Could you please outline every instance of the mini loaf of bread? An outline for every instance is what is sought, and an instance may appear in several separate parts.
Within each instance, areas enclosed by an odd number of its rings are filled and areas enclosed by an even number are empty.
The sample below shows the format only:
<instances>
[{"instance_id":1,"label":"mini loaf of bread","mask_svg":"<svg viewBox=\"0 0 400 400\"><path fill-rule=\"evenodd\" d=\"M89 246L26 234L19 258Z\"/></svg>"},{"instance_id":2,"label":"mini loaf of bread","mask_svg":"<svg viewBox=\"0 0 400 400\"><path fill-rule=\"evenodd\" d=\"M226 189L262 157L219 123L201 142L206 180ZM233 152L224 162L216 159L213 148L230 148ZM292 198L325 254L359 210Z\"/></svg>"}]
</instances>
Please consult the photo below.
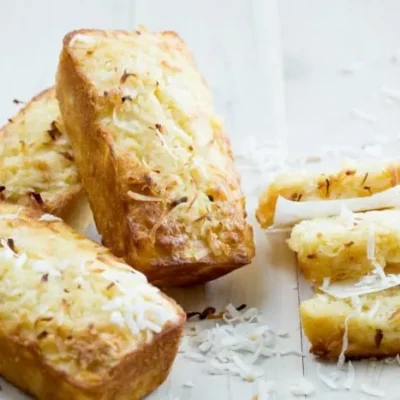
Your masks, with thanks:
<instances>
[{"instance_id":1,"label":"mini loaf of bread","mask_svg":"<svg viewBox=\"0 0 400 400\"><path fill-rule=\"evenodd\" d=\"M166 378L177 351L185 315L178 305L147 283L145 276L125 264L110 254L108 250L76 233L67 226L50 215L12 204L0 203L0 374L22 390L42 400L109 400L132 400L141 399L162 383Z\"/></svg>"},{"instance_id":2,"label":"mini loaf of bread","mask_svg":"<svg viewBox=\"0 0 400 400\"><path fill-rule=\"evenodd\" d=\"M1 145L0 150L0 193L1 199L11 202L36 208L42 211L59 216L76 229L83 231L91 220L91 212L84 191L80 182L71 146L62 126L58 104L55 95L55 89L51 88L44 91L35 97L14 117L0 130Z\"/></svg>"},{"instance_id":3,"label":"mini loaf of bread","mask_svg":"<svg viewBox=\"0 0 400 400\"><path fill-rule=\"evenodd\" d=\"M292 201L308 201L327 200L346 199L371 196L373 194L381 192L399 184L400 170L400 162L382 164L373 164L369 163L349 165L336 172L330 173L286 173L278 174L260 197L259 204L256 214L257 220L263 228L268 228L273 224L275 212L275 207L279 196Z\"/></svg>"},{"instance_id":4,"label":"mini loaf of bread","mask_svg":"<svg viewBox=\"0 0 400 400\"><path fill-rule=\"evenodd\" d=\"M252 228L246 223L245 202L234 166L231 148L223 127L215 115L210 93L196 67L188 49L175 32L152 33L142 29L135 31L110 31L84 30L71 32L65 37L57 77L57 94L63 118L74 149L76 160L103 242L117 255L122 256L132 265L145 273L152 282L158 285L183 285L199 283L216 278L250 262L254 254Z\"/></svg>"},{"instance_id":5,"label":"mini loaf of bread","mask_svg":"<svg viewBox=\"0 0 400 400\"><path fill-rule=\"evenodd\" d=\"M350 299L338 299L325 295L320 294L309 300L304 301L300 307L301 322L305 333L311 344L311 352L323 358L336 359L342 354L348 358L394 356L400 353L400 342L399 338L400 324L400 288L396 287L379 292L360 296L357 305Z\"/></svg>"},{"instance_id":6,"label":"mini loaf of bread","mask_svg":"<svg viewBox=\"0 0 400 400\"><path fill-rule=\"evenodd\" d=\"M306 221L301 222L293 228L288 242L290 249L296 252L299 267L305 278L312 283L318 285L322 283L325 278L329 278L331 282L346 280L357 280L374 270L382 268L388 273L400 273L400 210L382 210L350 214L347 219L339 216Z\"/></svg>"}]
</instances>

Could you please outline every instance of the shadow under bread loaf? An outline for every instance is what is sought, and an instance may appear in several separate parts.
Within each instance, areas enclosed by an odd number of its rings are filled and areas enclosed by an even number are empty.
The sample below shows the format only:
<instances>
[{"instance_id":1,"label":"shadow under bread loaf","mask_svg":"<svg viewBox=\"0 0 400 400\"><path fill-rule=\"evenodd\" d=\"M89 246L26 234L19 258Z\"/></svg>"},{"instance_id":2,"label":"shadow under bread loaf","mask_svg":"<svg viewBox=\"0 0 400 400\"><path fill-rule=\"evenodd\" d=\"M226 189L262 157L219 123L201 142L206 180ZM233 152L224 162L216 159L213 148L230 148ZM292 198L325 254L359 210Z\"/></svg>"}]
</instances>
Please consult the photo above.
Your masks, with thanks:
<instances>
[{"instance_id":1,"label":"shadow under bread loaf","mask_svg":"<svg viewBox=\"0 0 400 400\"><path fill-rule=\"evenodd\" d=\"M215 115L210 92L196 68L189 50L175 32L154 33L141 29L136 31L116 31L82 30L69 33L65 38L57 75L57 94L63 118L74 149L76 160L93 212L96 224L106 246L140 270L155 284L163 286L179 286L199 283L217 278L251 262L254 252L252 227L246 222L245 200L240 188L240 178L235 170L230 144L223 127Z\"/></svg>"},{"instance_id":2,"label":"shadow under bread loaf","mask_svg":"<svg viewBox=\"0 0 400 400\"><path fill-rule=\"evenodd\" d=\"M54 87L42 92L29 101L19 112L15 117L9 119L8 123L0 129L1 150L0 157L0 193L1 199L14 203L32 207L59 217L79 231L84 231L92 218L90 209L82 186L79 177L70 143L62 125Z\"/></svg>"},{"instance_id":3,"label":"shadow under bread loaf","mask_svg":"<svg viewBox=\"0 0 400 400\"><path fill-rule=\"evenodd\" d=\"M34 209L0 202L0 334L0 374L19 388L40 400L68 400L75 399L98 400L137 400L143 398L157 387L166 379L176 354L186 315L177 304L148 283L144 275L134 270L112 255L108 250L75 232L65 224Z\"/></svg>"}]
</instances>

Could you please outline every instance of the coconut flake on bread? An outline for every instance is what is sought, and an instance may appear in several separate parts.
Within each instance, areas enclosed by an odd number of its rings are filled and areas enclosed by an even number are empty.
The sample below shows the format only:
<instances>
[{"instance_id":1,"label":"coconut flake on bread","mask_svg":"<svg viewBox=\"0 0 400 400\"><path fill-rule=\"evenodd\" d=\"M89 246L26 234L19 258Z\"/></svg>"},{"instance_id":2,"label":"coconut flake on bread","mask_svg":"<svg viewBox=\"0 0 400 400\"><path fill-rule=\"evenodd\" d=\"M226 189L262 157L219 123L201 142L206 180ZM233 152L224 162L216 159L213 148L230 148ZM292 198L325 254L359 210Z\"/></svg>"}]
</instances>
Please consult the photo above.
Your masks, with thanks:
<instances>
[{"instance_id":1,"label":"coconut flake on bread","mask_svg":"<svg viewBox=\"0 0 400 400\"><path fill-rule=\"evenodd\" d=\"M290 172L278 174L274 180L260 197L259 204L256 215L261 226L266 229L272 225L293 224L299 222L304 219L336 215L340 213L341 203L327 202L335 200L343 200L352 211L362 211L399 206L398 191L390 192L382 197L375 197L372 201L367 198L392 188L399 184L400 162L386 161L388 162L373 163L349 162L339 169L320 173L306 172ZM349 203L346 199L352 199ZM308 207L307 203L311 203Z\"/></svg>"},{"instance_id":2,"label":"coconut flake on bread","mask_svg":"<svg viewBox=\"0 0 400 400\"><path fill-rule=\"evenodd\" d=\"M76 233L62 222L43 219L43 214L35 210L2 203L0 207L0 215L19 214L13 219L0 219L0 294L0 348L3 361L0 365L0 374L21 389L34 395L40 399L110 398L121 399L125 398L140 399L157 387L166 377L177 351L185 315L177 304L148 283L144 275L134 270L112 255L103 247Z\"/></svg>"}]
</instances>

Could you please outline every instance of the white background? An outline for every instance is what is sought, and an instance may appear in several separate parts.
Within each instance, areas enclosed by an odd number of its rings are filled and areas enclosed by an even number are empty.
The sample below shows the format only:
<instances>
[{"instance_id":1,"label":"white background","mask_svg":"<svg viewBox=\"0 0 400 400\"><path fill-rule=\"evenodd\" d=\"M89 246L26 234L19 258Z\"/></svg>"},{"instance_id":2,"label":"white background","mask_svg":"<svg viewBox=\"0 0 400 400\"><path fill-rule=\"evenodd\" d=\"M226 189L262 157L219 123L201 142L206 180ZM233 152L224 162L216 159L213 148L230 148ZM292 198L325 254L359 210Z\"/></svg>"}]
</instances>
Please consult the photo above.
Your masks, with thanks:
<instances>
[{"instance_id":1,"label":"white background","mask_svg":"<svg viewBox=\"0 0 400 400\"><path fill-rule=\"evenodd\" d=\"M223 115L235 149L240 151L254 138L261 142L277 139L287 143L292 153L315 151L321 146L355 146L386 135L393 137L400 133L400 107L399 103L387 104L381 90L383 85L400 91L400 3L395 0L280 0L279 5L273 0L87 0L43 1L1 0L0 5L0 120L4 122L18 110L12 98L27 100L45 87L52 85L63 35L74 28L107 28L130 29L141 23L155 30L177 30L193 51L199 67L213 91L217 110ZM171 293L189 310L200 310L208 304L221 310L228 302L257 306L268 319L271 326L289 331L288 347L307 350L307 342L301 335L298 313L299 300L310 295L304 284L300 294L294 288L298 280L293 257L286 249L281 236L268 237L258 229L253 216L257 193L247 188L265 185L263 172L243 172L243 181L248 197L250 220L255 226L257 245L257 256L253 264L213 283L187 290L175 290ZM169 379L150 399L188 399L249 400L256 391L256 384L241 382L237 377L211 376L204 373L201 365L179 356ZM368 363L356 364L357 376L353 392L332 392L315 377L315 362L312 357L286 356L278 361L274 358L264 362L265 377L281 383L284 388L304 375L315 382L318 399L360 399L369 398L358 391L359 384L370 379L370 367ZM384 388L388 399L400 399L398 378L399 366L384 365L381 376L373 385ZM0 399L21 399L25 397L3 383ZM351 109L359 109L376 121L372 123L351 116ZM193 389L183 388L181 384L192 379L196 385ZM275 399L292 398L284 389ZM397 52L399 59L397 64L390 61ZM351 68L354 73L346 74L341 70Z\"/></svg>"}]
</instances>

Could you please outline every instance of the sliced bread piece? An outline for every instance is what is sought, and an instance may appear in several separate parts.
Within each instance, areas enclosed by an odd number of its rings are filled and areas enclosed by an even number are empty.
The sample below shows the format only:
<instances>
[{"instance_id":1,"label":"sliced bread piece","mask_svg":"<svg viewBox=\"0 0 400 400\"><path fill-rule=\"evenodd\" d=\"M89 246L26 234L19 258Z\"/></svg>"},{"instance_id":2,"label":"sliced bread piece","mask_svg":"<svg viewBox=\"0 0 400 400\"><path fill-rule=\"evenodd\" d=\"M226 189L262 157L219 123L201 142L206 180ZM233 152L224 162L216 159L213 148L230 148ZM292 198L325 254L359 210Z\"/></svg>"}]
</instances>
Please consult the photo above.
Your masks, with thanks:
<instances>
[{"instance_id":1,"label":"sliced bread piece","mask_svg":"<svg viewBox=\"0 0 400 400\"><path fill-rule=\"evenodd\" d=\"M305 278L313 284L320 285L326 277L332 282L347 280L357 280L381 267L387 273L400 273L400 210L382 210L362 213L349 213L346 218L341 216L304 221L295 226L288 241L289 246L296 254L299 267Z\"/></svg>"},{"instance_id":2,"label":"sliced bread piece","mask_svg":"<svg viewBox=\"0 0 400 400\"><path fill-rule=\"evenodd\" d=\"M400 288L396 287L379 292L365 295L351 299L339 299L323 294L319 294L309 300L304 301L300 307L301 320L304 331L311 344L311 353L326 359L337 359L341 356L351 358L394 356L400 353Z\"/></svg>"},{"instance_id":3,"label":"sliced bread piece","mask_svg":"<svg viewBox=\"0 0 400 400\"><path fill-rule=\"evenodd\" d=\"M343 167L338 171L334 172L316 173L282 173L277 175L274 180L260 196L256 217L263 228L268 228L273 224L275 212L275 207L279 196L289 200L300 202L345 199L371 196L373 194L381 192L399 184L400 170L400 162L384 163L365 163L349 164Z\"/></svg>"}]
</instances>

